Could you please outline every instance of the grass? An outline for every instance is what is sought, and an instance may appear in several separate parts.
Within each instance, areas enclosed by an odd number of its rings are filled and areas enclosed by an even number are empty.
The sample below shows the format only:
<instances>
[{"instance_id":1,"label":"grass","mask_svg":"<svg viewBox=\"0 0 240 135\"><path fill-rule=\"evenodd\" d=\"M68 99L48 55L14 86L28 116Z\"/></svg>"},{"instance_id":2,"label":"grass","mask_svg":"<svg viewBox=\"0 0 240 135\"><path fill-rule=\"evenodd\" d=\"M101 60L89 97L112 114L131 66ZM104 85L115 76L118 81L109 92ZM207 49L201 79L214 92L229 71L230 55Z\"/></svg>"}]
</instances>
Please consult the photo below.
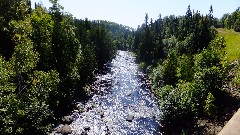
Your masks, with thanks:
<instances>
[{"instance_id":1,"label":"grass","mask_svg":"<svg viewBox=\"0 0 240 135\"><path fill-rule=\"evenodd\" d=\"M220 28L218 30L218 36L224 37L226 40L226 60L230 62L231 62L240 58L240 32L236 32L233 30L231 30Z\"/></svg>"}]
</instances>

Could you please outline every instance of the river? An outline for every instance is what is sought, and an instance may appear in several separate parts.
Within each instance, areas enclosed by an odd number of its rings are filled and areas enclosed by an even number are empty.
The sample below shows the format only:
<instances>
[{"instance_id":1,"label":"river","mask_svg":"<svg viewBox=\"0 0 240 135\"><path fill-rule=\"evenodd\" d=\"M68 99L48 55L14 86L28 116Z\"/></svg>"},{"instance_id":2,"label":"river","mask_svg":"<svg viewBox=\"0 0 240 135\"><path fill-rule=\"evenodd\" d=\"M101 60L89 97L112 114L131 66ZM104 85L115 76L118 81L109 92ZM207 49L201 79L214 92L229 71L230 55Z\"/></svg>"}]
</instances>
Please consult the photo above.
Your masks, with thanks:
<instances>
[{"instance_id":1,"label":"river","mask_svg":"<svg viewBox=\"0 0 240 135\"><path fill-rule=\"evenodd\" d=\"M149 82L146 75L139 68L138 64L136 64L136 59L130 52L124 51L118 51L116 57L112 61L107 64L105 64L105 68L104 72L97 74L93 83L89 86L94 94L93 97L84 103L78 103L78 107L83 109L81 113L75 112L72 115L75 119L70 125L73 134L106 135L104 134L129 135L136 135L161 134L159 129L160 125L159 121L160 113L161 113L155 98L150 89Z\"/></svg>"}]
</instances>

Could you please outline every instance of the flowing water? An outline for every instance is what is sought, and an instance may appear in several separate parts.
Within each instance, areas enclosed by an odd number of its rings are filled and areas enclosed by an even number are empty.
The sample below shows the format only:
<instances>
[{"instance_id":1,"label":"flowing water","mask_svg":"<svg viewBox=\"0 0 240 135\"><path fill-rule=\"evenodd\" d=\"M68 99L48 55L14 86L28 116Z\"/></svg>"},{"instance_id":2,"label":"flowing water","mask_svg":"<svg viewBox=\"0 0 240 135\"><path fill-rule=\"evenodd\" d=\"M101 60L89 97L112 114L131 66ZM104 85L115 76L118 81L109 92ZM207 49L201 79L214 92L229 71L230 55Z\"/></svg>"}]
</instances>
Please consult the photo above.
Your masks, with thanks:
<instances>
[{"instance_id":1,"label":"flowing water","mask_svg":"<svg viewBox=\"0 0 240 135\"><path fill-rule=\"evenodd\" d=\"M85 103L79 103L78 107L83 107L83 112L79 113L75 111L72 115L75 119L70 125L73 134L106 135L104 134L124 135L133 134L140 135L157 134L161 134L159 129L160 125L159 120L160 111L157 103L153 95L150 90L149 81L146 76L139 68L135 61L135 57L133 57L131 53L126 51L118 51L115 59L112 60L112 62L105 65L106 71L96 75L94 83L90 85L94 96Z\"/></svg>"}]
</instances>

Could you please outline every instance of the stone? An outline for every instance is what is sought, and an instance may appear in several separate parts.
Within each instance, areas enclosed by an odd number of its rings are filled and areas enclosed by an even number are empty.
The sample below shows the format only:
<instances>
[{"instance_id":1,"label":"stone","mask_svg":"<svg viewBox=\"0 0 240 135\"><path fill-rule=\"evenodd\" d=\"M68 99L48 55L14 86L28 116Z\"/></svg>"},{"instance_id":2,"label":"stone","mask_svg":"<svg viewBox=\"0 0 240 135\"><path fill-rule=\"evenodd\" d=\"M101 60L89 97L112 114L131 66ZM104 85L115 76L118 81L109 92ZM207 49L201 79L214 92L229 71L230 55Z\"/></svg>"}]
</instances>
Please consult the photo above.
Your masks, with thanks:
<instances>
[{"instance_id":1,"label":"stone","mask_svg":"<svg viewBox=\"0 0 240 135\"><path fill-rule=\"evenodd\" d=\"M57 132L55 133L61 133L62 131L62 129L64 125L60 124L62 125L59 125L57 128L53 129Z\"/></svg>"},{"instance_id":2,"label":"stone","mask_svg":"<svg viewBox=\"0 0 240 135\"><path fill-rule=\"evenodd\" d=\"M67 135L72 133L71 127L69 125L65 124L62 128L61 134L62 133L63 135Z\"/></svg>"},{"instance_id":3,"label":"stone","mask_svg":"<svg viewBox=\"0 0 240 135\"><path fill-rule=\"evenodd\" d=\"M82 131L81 135L88 135L86 131Z\"/></svg>"},{"instance_id":4,"label":"stone","mask_svg":"<svg viewBox=\"0 0 240 135\"><path fill-rule=\"evenodd\" d=\"M75 119L71 116L64 116L62 119L63 123L66 124L71 124L74 120Z\"/></svg>"},{"instance_id":5,"label":"stone","mask_svg":"<svg viewBox=\"0 0 240 135\"><path fill-rule=\"evenodd\" d=\"M73 110L73 112L79 113L79 110Z\"/></svg>"},{"instance_id":6,"label":"stone","mask_svg":"<svg viewBox=\"0 0 240 135\"><path fill-rule=\"evenodd\" d=\"M90 126L85 126L82 128L86 131L89 131L90 130Z\"/></svg>"},{"instance_id":7,"label":"stone","mask_svg":"<svg viewBox=\"0 0 240 135\"><path fill-rule=\"evenodd\" d=\"M104 116L104 111L103 110L99 110L98 114L102 117Z\"/></svg>"},{"instance_id":8,"label":"stone","mask_svg":"<svg viewBox=\"0 0 240 135\"><path fill-rule=\"evenodd\" d=\"M132 115L128 115L126 119L126 121L131 122L132 122L132 121L134 118L134 116Z\"/></svg>"},{"instance_id":9,"label":"stone","mask_svg":"<svg viewBox=\"0 0 240 135\"><path fill-rule=\"evenodd\" d=\"M76 109L80 111L80 112L84 109L84 105L83 104L79 102L76 106Z\"/></svg>"},{"instance_id":10,"label":"stone","mask_svg":"<svg viewBox=\"0 0 240 135\"><path fill-rule=\"evenodd\" d=\"M131 96L132 92L130 91L126 93L126 96Z\"/></svg>"},{"instance_id":11,"label":"stone","mask_svg":"<svg viewBox=\"0 0 240 135\"><path fill-rule=\"evenodd\" d=\"M73 119L73 121L72 122L79 118L80 114L79 116L79 113L75 112L73 112L71 116Z\"/></svg>"}]
</instances>

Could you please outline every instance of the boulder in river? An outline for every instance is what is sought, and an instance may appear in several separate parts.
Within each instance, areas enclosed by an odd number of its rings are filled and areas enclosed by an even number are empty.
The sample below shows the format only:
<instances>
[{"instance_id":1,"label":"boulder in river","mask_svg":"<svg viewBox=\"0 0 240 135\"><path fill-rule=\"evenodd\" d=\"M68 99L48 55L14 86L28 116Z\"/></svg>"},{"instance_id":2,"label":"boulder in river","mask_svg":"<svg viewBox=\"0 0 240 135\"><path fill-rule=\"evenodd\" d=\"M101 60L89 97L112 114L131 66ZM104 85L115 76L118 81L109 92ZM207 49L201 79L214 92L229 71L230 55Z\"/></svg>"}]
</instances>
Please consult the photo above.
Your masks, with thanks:
<instances>
[{"instance_id":1,"label":"boulder in river","mask_svg":"<svg viewBox=\"0 0 240 135\"><path fill-rule=\"evenodd\" d=\"M84 108L84 105L80 102L79 101L76 105L76 109L80 111L78 112L83 112Z\"/></svg>"},{"instance_id":2,"label":"boulder in river","mask_svg":"<svg viewBox=\"0 0 240 135\"><path fill-rule=\"evenodd\" d=\"M82 131L81 135L88 135L87 131Z\"/></svg>"},{"instance_id":3,"label":"boulder in river","mask_svg":"<svg viewBox=\"0 0 240 135\"><path fill-rule=\"evenodd\" d=\"M126 96L131 96L132 92L130 91L126 93Z\"/></svg>"},{"instance_id":4,"label":"boulder in river","mask_svg":"<svg viewBox=\"0 0 240 135\"><path fill-rule=\"evenodd\" d=\"M60 125L54 129L56 132L57 133L61 133L62 131L62 129L64 125L60 124L62 125Z\"/></svg>"},{"instance_id":5,"label":"boulder in river","mask_svg":"<svg viewBox=\"0 0 240 135\"><path fill-rule=\"evenodd\" d=\"M82 128L86 131L89 131L90 130L90 126L85 126Z\"/></svg>"},{"instance_id":6,"label":"boulder in river","mask_svg":"<svg viewBox=\"0 0 240 135\"><path fill-rule=\"evenodd\" d=\"M73 114L75 111L75 113L79 113L79 110L75 110L77 109L73 110Z\"/></svg>"},{"instance_id":7,"label":"boulder in river","mask_svg":"<svg viewBox=\"0 0 240 135\"><path fill-rule=\"evenodd\" d=\"M71 124L74 120L72 116L65 116L62 118L63 124Z\"/></svg>"},{"instance_id":8,"label":"boulder in river","mask_svg":"<svg viewBox=\"0 0 240 135\"><path fill-rule=\"evenodd\" d=\"M65 124L62 128L61 134L62 133L63 135L67 135L72 133L71 127L69 125Z\"/></svg>"},{"instance_id":9,"label":"boulder in river","mask_svg":"<svg viewBox=\"0 0 240 135\"><path fill-rule=\"evenodd\" d=\"M102 118L104 116L104 112L101 108L101 111L100 109L98 113Z\"/></svg>"},{"instance_id":10,"label":"boulder in river","mask_svg":"<svg viewBox=\"0 0 240 135\"><path fill-rule=\"evenodd\" d=\"M134 116L132 115L128 115L126 119L126 121L131 122L132 122L132 121L134 118Z\"/></svg>"}]
</instances>

